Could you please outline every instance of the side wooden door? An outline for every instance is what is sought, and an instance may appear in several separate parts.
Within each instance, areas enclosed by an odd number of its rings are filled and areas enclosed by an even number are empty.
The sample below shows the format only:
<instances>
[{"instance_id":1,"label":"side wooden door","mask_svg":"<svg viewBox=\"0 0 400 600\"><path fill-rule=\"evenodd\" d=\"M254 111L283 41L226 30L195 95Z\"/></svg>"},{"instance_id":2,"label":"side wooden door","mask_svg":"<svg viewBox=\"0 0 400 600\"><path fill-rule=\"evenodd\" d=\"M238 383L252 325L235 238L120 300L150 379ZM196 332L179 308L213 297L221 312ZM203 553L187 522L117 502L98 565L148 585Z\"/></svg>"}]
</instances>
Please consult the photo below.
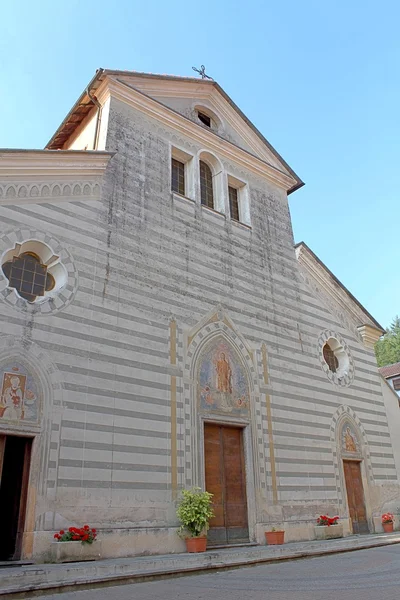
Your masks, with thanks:
<instances>
[{"instance_id":1,"label":"side wooden door","mask_svg":"<svg viewBox=\"0 0 400 600\"><path fill-rule=\"evenodd\" d=\"M214 494L213 505L215 516L211 521L208 536L208 545L223 545L247 542L249 541L244 457L243 442L243 430L239 428L209 424L205 424L204 430L205 446L205 468L206 490Z\"/></svg>"},{"instance_id":2,"label":"side wooden door","mask_svg":"<svg viewBox=\"0 0 400 600\"><path fill-rule=\"evenodd\" d=\"M343 461L348 503L350 516L352 523L353 533L358 534L365 533L369 533L362 480L361 471L361 463L357 461Z\"/></svg>"}]
</instances>

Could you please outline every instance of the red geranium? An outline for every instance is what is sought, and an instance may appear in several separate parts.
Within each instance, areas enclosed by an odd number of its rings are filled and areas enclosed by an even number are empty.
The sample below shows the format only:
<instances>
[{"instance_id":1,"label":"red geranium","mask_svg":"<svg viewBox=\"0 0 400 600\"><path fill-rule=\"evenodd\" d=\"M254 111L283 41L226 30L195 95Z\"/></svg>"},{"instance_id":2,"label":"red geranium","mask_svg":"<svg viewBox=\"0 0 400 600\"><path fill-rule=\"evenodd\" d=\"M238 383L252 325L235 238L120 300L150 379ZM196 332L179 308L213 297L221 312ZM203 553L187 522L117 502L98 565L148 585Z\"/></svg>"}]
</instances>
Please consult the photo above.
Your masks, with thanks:
<instances>
[{"instance_id":1,"label":"red geranium","mask_svg":"<svg viewBox=\"0 0 400 600\"><path fill-rule=\"evenodd\" d=\"M81 528L71 527L66 531L61 529L59 533L54 534L54 539L60 542L75 541L80 541L83 543L87 543L91 544L96 539L97 535L97 531L93 528L91 529L89 525L85 525Z\"/></svg>"},{"instance_id":2,"label":"red geranium","mask_svg":"<svg viewBox=\"0 0 400 600\"><path fill-rule=\"evenodd\" d=\"M339 516L331 517L330 517L326 515L320 515L320 516L317 520L317 525L320 526L327 526L336 525L338 524Z\"/></svg>"},{"instance_id":3,"label":"red geranium","mask_svg":"<svg viewBox=\"0 0 400 600\"><path fill-rule=\"evenodd\" d=\"M382 525L383 524L388 523L392 523L394 520L394 515L391 513L384 513L381 518Z\"/></svg>"}]
</instances>

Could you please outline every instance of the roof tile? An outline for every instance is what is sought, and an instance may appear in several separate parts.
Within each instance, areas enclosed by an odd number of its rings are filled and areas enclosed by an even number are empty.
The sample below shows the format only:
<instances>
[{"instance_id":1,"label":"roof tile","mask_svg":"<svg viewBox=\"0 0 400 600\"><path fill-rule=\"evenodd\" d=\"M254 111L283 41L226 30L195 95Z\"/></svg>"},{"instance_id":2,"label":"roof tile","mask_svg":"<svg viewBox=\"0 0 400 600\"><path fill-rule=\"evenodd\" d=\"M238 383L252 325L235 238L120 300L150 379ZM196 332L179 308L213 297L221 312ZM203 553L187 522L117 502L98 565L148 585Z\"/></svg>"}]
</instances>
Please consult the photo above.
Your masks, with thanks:
<instances>
[{"instance_id":1,"label":"roof tile","mask_svg":"<svg viewBox=\"0 0 400 600\"><path fill-rule=\"evenodd\" d=\"M397 375L400 375L400 362L398 362L391 365L389 365L379 368L380 373L385 379L390 378Z\"/></svg>"}]
</instances>

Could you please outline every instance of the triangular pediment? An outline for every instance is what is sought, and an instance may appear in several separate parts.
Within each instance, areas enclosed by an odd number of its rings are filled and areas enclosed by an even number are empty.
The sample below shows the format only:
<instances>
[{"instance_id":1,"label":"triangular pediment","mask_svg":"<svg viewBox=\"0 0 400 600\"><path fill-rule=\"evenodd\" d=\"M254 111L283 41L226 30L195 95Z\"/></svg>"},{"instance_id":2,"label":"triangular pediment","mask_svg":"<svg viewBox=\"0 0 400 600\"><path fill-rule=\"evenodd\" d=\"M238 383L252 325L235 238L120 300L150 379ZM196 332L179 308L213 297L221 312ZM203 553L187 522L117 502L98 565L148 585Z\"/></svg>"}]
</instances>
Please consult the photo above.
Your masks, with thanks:
<instances>
[{"instance_id":1,"label":"triangular pediment","mask_svg":"<svg viewBox=\"0 0 400 600\"><path fill-rule=\"evenodd\" d=\"M216 120L215 132L228 141L272 166L283 173L296 179L298 183L303 183L282 158L215 81L201 79L151 75L132 72L117 72L109 71L108 77L132 87L149 97L198 124L197 110L202 108Z\"/></svg>"},{"instance_id":2,"label":"triangular pediment","mask_svg":"<svg viewBox=\"0 0 400 600\"><path fill-rule=\"evenodd\" d=\"M181 77L140 73L133 71L120 71L99 69L64 120L47 144L46 148L55 150L69 148L69 142L85 123L91 118L95 116L99 106L103 107L110 96L131 106L163 124L178 131L198 142L209 150L232 161L237 165L267 179L290 193L304 185L302 181L232 100L215 81L189 77ZM198 110L212 117L212 126L208 127L199 119Z\"/></svg>"}]
</instances>

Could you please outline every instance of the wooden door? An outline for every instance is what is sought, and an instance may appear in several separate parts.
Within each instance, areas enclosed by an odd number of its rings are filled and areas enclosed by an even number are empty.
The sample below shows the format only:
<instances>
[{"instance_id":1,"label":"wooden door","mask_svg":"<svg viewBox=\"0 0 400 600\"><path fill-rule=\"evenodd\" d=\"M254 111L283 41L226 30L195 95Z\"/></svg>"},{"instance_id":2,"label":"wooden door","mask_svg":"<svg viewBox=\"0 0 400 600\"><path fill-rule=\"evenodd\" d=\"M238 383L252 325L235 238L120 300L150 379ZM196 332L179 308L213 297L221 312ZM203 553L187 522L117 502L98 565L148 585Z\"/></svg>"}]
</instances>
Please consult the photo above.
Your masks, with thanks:
<instances>
[{"instance_id":1,"label":"wooden door","mask_svg":"<svg viewBox=\"0 0 400 600\"><path fill-rule=\"evenodd\" d=\"M248 527L246 490L243 443L243 430L239 428L209 424L205 424L204 428L205 448L205 474L206 490L214 494L213 503L215 516L210 522L210 528L208 536L208 545L221 545L248 542L249 538Z\"/></svg>"},{"instance_id":2,"label":"wooden door","mask_svg":"<svg viewBox=\"0 0 400 600\"><path fill-rule=\"evenodd\" d=\"M353 533L357 534L362 533L369 533L368 523L367 518L361 472L361 463L357 461L344 461L344 470L346 485L348 503L350 516L352 523Z\"/></svg>"}]
</instances>

